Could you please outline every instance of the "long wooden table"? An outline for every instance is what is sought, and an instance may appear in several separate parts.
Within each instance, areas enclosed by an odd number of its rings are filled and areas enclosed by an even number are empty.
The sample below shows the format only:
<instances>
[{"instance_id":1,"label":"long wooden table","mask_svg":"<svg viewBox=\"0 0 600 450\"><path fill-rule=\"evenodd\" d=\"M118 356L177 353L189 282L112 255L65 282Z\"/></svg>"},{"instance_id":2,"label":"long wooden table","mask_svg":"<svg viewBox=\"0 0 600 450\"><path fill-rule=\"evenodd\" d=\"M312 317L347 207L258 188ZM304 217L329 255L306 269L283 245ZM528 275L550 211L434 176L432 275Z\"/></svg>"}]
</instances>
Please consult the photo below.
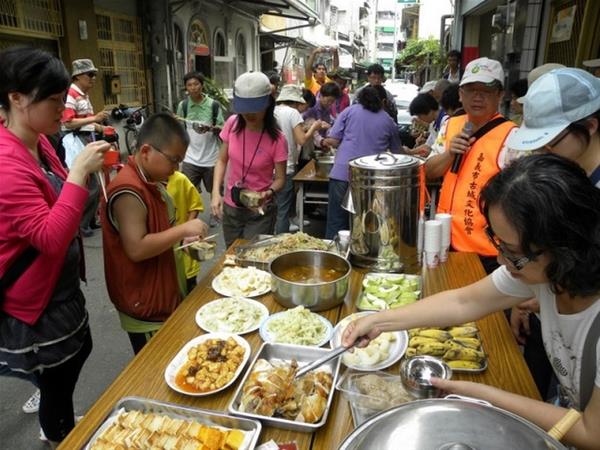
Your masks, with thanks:
<instances>
[{"instance_id":1,"label":"long wooden table","mask_svg":"<svg viewBox=\"0 0 600 450\"><path fill-rule=\"evenodd\" d=\"M71 450L82 448L119 400L126 396L138 396L206 409L225 411L237 386L237 382L224 391L210 396L198 398L180 394L170 389L164 380L164 371L169 362L186 342L203 333L195 323L195 313L203 304L220 297L210 287L211 280L222 270L222 259L179 307L156 335L131 362L90 409L76 427L63 442L60 449ZM506 321L501 313L496 313L478 322L485 350L488 355L488 370L481 374L455 374L456 379L477 381L539 400L539 395L526 365L520 353ZM315 433L300 433L264 426L259 442L264 442L272 439L279 443L295 441L301 450L335 450L353 428L349 404L340 394L336 393L326 425ZM424 270L424 288L426 296L447 289L460 287L482 278L484 273L476 254L451 253L448 262L435 269ZM348 293L343 305L321 313L334 324L342 318L355 311L355 300L359 292L364 271L353 269ZM245 336L251 347L254 356L262 343L259 333L255 332ZM284 310L268 293L259 299L273 312ZM388 370L397 373L397 364Z\"/></svg>"}]
</instances>

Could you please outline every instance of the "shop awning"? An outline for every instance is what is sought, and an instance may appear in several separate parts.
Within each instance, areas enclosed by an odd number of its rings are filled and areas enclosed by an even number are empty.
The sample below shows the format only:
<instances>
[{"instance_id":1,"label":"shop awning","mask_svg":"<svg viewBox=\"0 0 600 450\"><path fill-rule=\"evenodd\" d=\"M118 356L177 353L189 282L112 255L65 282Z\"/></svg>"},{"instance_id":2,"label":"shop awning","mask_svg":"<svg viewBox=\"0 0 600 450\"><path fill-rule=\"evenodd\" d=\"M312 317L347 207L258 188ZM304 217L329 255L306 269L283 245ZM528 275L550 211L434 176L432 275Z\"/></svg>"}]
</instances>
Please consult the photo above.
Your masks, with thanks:
<instances>
[{"instance_id":1,"label":"shop awning","mask_svg":"<svg viewBox=\"0 0 600 450\"><path fill-rule=\"evenodd\" d=\"M258 16L262 14L268 14L292 19L305 21L314 24L319 23L319 17L316 11L315 11L300 0L239 0L227 1L225 2Z\"/></svg>"}]
</instances>

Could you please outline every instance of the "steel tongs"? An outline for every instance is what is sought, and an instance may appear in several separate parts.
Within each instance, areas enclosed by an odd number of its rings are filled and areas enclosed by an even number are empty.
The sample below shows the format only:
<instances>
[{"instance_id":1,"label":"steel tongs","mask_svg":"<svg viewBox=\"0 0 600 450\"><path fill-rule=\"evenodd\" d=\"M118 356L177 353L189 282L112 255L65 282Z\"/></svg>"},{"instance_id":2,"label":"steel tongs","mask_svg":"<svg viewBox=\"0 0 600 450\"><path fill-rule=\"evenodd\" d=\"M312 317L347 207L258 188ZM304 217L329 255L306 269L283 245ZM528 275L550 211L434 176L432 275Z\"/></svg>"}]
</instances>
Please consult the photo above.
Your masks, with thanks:
<instances>
[{"instance_id":1,"label":"steel tongs","mask_svg":"<svg viewBox=\"0 0 600 450\"><path fill-rule=\"evenodd\" d=\"M352 348L362 341L363 338L358 338L351 346L347 347L341 346L327 353L322 357L314 361L299 369L296 373L295 378L298 378L312 371L326 363L331 360L339 356L348 350Z\"/></svg>"}]
</instances>

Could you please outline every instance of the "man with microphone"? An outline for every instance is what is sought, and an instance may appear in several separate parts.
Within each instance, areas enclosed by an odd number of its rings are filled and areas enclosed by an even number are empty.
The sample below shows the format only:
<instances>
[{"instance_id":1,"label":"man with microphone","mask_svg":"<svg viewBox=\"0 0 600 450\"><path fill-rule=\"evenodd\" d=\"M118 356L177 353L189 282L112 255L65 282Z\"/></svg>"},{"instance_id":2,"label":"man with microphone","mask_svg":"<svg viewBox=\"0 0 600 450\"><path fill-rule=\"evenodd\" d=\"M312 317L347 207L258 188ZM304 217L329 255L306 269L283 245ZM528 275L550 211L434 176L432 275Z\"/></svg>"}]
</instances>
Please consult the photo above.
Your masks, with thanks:
<instances>
[{"instance_id":1,"label":"man with microphone","mask_svg":"<svg viewBox=\"0 0 600 450\"><path fill-rule=\"evenodd\" d=\"M498 113L498 107L503 95L504 73L501 62L483 57L470 62L467 66L460 82L459 94L466 114L450 118L439 132L437 148L433 148L432 153L425 166L427 179L443 178L438 207L438 211L452 214L451 246L454 251L473 252L478 254L487 273L493 271L498 265L496 259L497 251L485 232L486 222L479 210L478 204L480 191L487 181L504 167L510 158L505 143L508 135L516 129L516 125Z\"/></svg>"}]
</instances>

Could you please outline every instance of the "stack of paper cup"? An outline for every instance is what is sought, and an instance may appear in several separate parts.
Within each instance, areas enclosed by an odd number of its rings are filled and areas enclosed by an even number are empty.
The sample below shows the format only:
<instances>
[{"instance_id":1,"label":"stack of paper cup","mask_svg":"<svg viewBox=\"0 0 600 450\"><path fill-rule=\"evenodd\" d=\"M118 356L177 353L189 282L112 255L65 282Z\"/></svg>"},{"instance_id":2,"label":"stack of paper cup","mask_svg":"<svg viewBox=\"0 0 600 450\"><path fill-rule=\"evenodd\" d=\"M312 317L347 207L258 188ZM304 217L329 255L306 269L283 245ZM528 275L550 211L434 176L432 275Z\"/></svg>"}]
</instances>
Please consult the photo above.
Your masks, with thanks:
<instances>
[{"instance_id":1,"label":"stack of paper cup","mask_svg":"<svg viewBox=\"0 0 600 450\"><path fill-rule=\"evenodd\" d=\"M440 260L440 253L442 238L442 222L438 220L430 220L425 222L424 244L425 254L425 260L427 267L431 268L438 267Z\"/></svg>"},{"instance_id":2,"label":"stack of paper cup","mask_svg":"<svg viewBox=\"0 0 600 450\"><path fill-rule=\"evenodd\" d=\"M435 220L442 222L442 233L441 240L440 257L440 261L443 262L447 261L449 249L451 241L451 230L452 218L451 214L443 213L439 213L435 215Z\"/></svg>"}]
</instances>

